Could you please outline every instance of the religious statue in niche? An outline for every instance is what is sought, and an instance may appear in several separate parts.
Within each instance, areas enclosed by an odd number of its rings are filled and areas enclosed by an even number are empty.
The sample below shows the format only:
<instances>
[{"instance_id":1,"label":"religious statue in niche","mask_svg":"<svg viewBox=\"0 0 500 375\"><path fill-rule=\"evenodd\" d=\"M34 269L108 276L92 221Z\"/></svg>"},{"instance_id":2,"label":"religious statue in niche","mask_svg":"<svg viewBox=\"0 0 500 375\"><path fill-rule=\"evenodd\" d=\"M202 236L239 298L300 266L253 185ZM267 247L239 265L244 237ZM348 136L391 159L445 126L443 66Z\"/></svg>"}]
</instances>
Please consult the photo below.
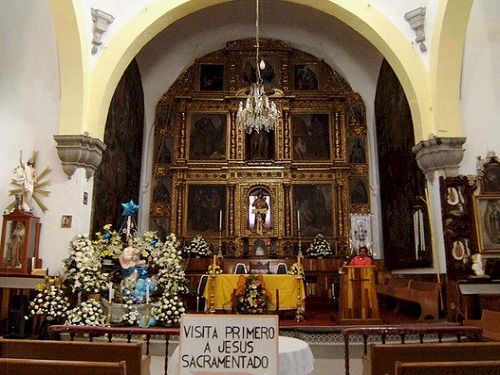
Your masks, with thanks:
<instances>
[{"instance_id":1,"label":"religious statue in niche","mask_svg":"<svg viewBox=\"0 0 500 375\"><path fill-rule=\"evenodd\" d=\"M362 138L356 137L357 138L350 139L349 142L349 162L352 163L359 164L366 163L366 159L364 142Z\"/></svg>"},{"instance_id":2,"label":"religious statue in niche","mask_svg":"<svg viewBox=\"0 0 500 375\"><path fill-rule=\"evenodd\" d=\"M7 247L6 256L4 260L4 266L7 268L21 268L22 264L21 259L25 236L25 224L21 221L14 221L13 224L13 229L9 239L7 243Z\"/></svg>"},{"instance_id":3,"label":"religious statue in niche","mask_svg":"<svg viewBox=\"0 0 500 375\"><path fill-rule=\"evenodd\" d=\"M263 235L265 231L269 229L271 226L270 195L263 189L259 189L252 192L249 197L249 206L250 218L249 222L250 230L254 231L256 234Z\"/></svg>"},{"instance_id":4,"label":"religious statue in niche","mask_svg":"<svg viewBox=\"0 0 500 375\"><path fill-rule=\"evenodd\" d=\"M247 158L250 160L270 160L274 158L272 156L274 143L274 132L272 131L268 132L264 131L256 132L255 131L248 135L247 136Z\"/></svg>"},{"instance_id":5,"label":"religious statue in niche","mask_svg":"<svg viewBox=\"0 0 500 375\"><path fill-rule=\"evenodd\" d=\"M493 244L500 244L500 209L499 205L500 205L498 200L490 200L487 204L484 216L485 227L485 231L489 240Z\"/></svg>"}]
</instances>

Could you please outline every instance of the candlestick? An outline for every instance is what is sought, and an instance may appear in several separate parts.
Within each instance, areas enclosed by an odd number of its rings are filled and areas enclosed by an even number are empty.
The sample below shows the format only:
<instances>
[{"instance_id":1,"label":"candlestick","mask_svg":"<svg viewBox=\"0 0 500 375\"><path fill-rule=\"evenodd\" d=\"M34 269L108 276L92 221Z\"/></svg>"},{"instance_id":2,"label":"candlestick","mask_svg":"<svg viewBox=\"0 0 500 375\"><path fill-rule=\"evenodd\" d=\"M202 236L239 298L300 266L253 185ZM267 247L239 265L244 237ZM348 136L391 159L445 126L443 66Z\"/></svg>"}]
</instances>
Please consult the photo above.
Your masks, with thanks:
<instances>
[{"instance_id":1,"label":"candlestick","mask_svg":"<svg viewBox=\"0 0 500 375\"><path fill-rule=\"evenodd\" d=\"M419 240L420 250L424 250L425 248L425 234L424 229L423 214L421 210L419 210L419 228L420 238Z\"/></svg>"},{"instance_id":2,"label":"candlestick","mask_svg":"<svg viewBox=\"0 0 500 375\"><path fill-rule=\"evenodd\" d=\"M150 288L149 283L146 283L146 304L149 304L150 302Z\"/></svg>"},{"instance_id":3,"label":"candlestick","mask_svg":"<svg viewBox=\"0 0 500 375\"><path fill-rule=\"evenodd\" d=\"M107 286L108 286L108 299L110 303L112 302L114 295L113 283L111 282L109 282Z\"/></svg>"},{"instance_id":4,"label":"candlestick","mask_svg":"<svg viewBox=\"0 0 500 375\"><path fill-rule=\"evenodd\" d=\"M300 231L300 212L301 211L297 210L297 227L299 233Z\"/></svg>"},{"instance_id":5,"label":"candlestick","mask_svg":"<svg viewBox=\"0 0 500 375\"><path fill-rule=\"evenodd\" d=\"M415 250L415 254L416 260L418 260L419 236L418 227L417 210L413 215L413 220L414 234Z\"/></svg>"}]
</instances>

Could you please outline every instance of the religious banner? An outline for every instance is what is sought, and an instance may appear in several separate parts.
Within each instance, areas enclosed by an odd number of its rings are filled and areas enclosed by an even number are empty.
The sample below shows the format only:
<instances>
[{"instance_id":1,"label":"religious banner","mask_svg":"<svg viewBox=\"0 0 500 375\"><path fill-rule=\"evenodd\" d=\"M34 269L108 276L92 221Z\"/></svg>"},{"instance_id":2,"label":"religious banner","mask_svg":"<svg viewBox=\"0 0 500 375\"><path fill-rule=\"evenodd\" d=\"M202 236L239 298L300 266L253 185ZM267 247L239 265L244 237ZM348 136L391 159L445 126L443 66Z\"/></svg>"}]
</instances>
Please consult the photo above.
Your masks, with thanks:
<instances>
[{"instance_id":1,"label":"religious banner","mask_svg":"<svg viewBox=\"0 0 500 375\"><path fill-rule=\"evenodd\" d=\"M278 324L278 317L274 315L251 316L247 315L218 315L184 314L181 319L179 359L179 374L185 374L202 373L207 375L224 374L244 374L275 375L279 373L278 340L279 333Z\"/></svg>"}]
</instances>

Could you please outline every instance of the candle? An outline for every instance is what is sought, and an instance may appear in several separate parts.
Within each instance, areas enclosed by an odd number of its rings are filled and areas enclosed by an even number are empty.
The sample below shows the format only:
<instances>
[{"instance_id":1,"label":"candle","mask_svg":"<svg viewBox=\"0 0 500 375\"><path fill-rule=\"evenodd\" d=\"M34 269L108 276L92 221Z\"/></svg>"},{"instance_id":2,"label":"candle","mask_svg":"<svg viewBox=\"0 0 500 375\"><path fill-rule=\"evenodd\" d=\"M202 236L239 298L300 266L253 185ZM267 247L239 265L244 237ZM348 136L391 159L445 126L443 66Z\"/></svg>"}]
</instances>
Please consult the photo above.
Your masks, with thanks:
<instances>
[{"instance_id":1,"label":"candle","mask_svg":"<svg viewBox=\"0 0 500 375\"><path fill-rule=\"evenodd\" d=\"M219 230L221 233L222 229L222 210L220 210L219 215Z\"/></svg>"},{"instance_id":2,"label":"candle","mask_svg":"<svg viewBox=\"0 0 500 375\"><path fill-rule=\"evenodd\" d=\"M215 276L215 271L217 263L217 255L213 255L212 270L212 271Z\"/></svg>"},{"instance_id":3,"label":"candle","mask_svg":"<svg viewBox=\"0 0 500 375\"><path fill-rule=\"evenodd\" d=\"M150 302L150 288L149 283L146 283L146 304L149 304Z\"/></svg>"},{"instance_id":4,"label":"candle","mask_svg":"<svg viewBox=\"0 0 500 375\"><path fill-rule=\"evenodd\" d=\"M112 302L114 295L113 284L114 283L110 282L108 284L108 298L110 303Z\"/></svg>"},{"instance_id":5,"label":"candle","mask_svg":"<svg viewBox=\"0 0 500 375\"><path fill-rule=\"evenodd\" d=\"M419 239L420 248L421 250L425 250L425 234L424 229L423 214L421 210L419 210L419 217L420 241Z\"/></svg>"},{"instance_id":6,"label":"candle","mask_svg":"<svg viewBox=\"0 0 500 375\"><path fill-rule=\"evenodd\" d=\"M419 238L418 225L418 221L417 217L418 213L416 210L413 215L413 220L414 234L415 252L415 256L417 261L418 259L418 254L419 242L418 244Z\"/></svg>"},{"instance_id":7,"label":"candle","mask_svg":"<svg viewBox=\"0 0 500 375\"><path fill-rule=\"evenodd\" d=\"M297 210L297 227L299 233L300 231L300 212L301 211Z\"/></svg>"}]
</instances>

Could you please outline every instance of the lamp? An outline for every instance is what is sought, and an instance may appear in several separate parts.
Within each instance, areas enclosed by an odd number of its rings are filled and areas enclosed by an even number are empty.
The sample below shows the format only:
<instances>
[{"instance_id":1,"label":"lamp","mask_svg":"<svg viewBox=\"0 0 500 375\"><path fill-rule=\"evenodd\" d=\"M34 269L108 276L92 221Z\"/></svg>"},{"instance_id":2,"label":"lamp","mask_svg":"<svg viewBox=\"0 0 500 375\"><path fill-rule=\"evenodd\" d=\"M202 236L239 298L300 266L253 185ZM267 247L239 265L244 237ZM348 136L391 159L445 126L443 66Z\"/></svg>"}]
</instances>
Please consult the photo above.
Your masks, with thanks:
<instances>
[{"instance_id":1,"label":"lamp","mask_svg":"<svg viewBox=\"0 0 500 375\"><path fill-rule=\"evenodd\" d=\"M256 82L251 85L249 94L246 99L245 104L242 102L239 103L236 119L238 125L245 129L246 133L251 134L254 130L258 133L262 130L269 131L274 130L276 123L281 115L275 103L269 99L265 92L263 81L261 77L261 70L265 70L265 63L262 59L259 63L260 58L259 29L259 0L256 0L256 75L257 77Z\"/></svg>"}]
</instances>

